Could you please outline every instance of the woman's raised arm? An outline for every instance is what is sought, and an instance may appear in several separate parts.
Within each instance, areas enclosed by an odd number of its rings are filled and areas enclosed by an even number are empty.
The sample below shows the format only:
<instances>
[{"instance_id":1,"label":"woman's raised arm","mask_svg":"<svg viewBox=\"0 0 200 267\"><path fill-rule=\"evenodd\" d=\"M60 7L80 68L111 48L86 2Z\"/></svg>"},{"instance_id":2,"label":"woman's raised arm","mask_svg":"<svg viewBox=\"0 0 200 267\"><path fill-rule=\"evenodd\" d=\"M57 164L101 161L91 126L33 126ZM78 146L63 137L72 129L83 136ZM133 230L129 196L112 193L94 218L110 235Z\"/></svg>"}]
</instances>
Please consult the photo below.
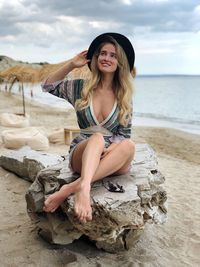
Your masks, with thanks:
<instances>
[{"instance_id":1,"label":"woman's raised arm","mask_svg":"<svg viewBox=\"0 0 200 267\"><path fill-rule=\"evenodd\" d=\"M71 72L73 69L82 67L90 61L86 59L87 54L87 50L85 50L75 56L73 58L66 62L66 64L56 71L50 74L47 79L46 82L46 83L51 84L49 83L54 83L58 81L63 80L67 74Z\"/></svg>"}]
</instances>

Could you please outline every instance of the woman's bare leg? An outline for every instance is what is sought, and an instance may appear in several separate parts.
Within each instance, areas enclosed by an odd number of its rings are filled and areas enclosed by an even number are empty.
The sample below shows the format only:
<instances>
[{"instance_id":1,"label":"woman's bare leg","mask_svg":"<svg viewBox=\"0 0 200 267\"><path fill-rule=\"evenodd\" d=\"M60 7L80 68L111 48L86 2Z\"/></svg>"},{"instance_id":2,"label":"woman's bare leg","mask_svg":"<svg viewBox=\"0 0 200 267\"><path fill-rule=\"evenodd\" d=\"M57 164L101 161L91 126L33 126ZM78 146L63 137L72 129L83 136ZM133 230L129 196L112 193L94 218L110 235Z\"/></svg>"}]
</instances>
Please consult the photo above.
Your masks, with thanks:
<instances>
[{"instance_id":1,"label":"woman's bare leg","mask_svg":"<svg viewBox=\"0 0 200 267\"><path fill-rule=\"evenodd\" d=\"M79 220L85 222L87 217L87 221L92 219L92 210L90 201L90 197L91 183L95 173L100 163L101 156L104 150L105 142L103 136L99 133L95 133L90 137L84 150L82 154L82 158L80 160L80 153L79 155L79 164L75 155L81 152L77 150L73 153L72 162L73 169L81 174L79 187L75 195L74 211L77 216ZM77 162L79 166L81 162L80 169L77 169Z\"/></svg>"},{"instance_id":2,"label":"woman's bare leg","mask_svg":"<svg viewBox=\"0 0 200 267\"><path fill-rule=\"evenodd\" d=\"M101 155L104 149L104 140L102 134L96 133L86 140L82 142L78 145L73 153L72 162L72 166L77 164L81 165L79 170L73 167L74 171L81 173L81 180L80 178L73 182L62 186L61 189L48 197L44 204L43 210L47 212L54 212L66 198L70 195L75 192L80 191L81 187L83 187L81 191L86 198L88 198L88 191L90 191L90 186L92 177L93 177L97 167L98 167ZM80 183L84 178L84 186ZM86 204L83 205L86 206ZM87 202L88 204L88 199Z\"/></svg>"},{"instance_id":3,"label":"woman's bare leg","mask_svg":"<svg viewBox=\"0 0 200 267\"><path fill-rule=\"evenodd\" d=\"M81 172L81 177L72 183L63 186L60 191L55 193L46 200L45 203L44 210L53 212L64 200L67 197L71 194L76 192L75 197L75 212L80 220L81 221L91 220L92 216L92 212L90 204L90 187L91 183L111 174L115 173L117 175L127 173L129 167L134 155L134 143L129 139L127 139L118 144L101 160L100 159L103 149L100 144L102 140L100 134L96 134L92 141L96 140L94 145L94 142L90 142L90 146L88 146L90 138L78 145L73 154L72 163L73 169L77 172ZM100 150L94 152L94 148L96 147L97 143L99 143ZM89 169L89 176L87 174ZM56 208L52 208L53 205Z\"/></svg>"},{"instance_id":4,"label":"woman's bare leg","mask_svg":"<svg viewBox=\"0 0 200 267\"><path fill-rule=\"evenodd\" d=\"M81 172L80 182L81 186L79 190L75 193L75 204L74 209L76 214L80 221L88 221L92 219L92 211L90 203L90 193L91 183L101 179L112 174L118 175L127 173L129 171L129 167L134 155L134 143L130 139L126 139L120 143L114 148L100 161L95 173L92 178L93 179L88 179L84 180ZM84 164L84 162L81 163Z\"/></svg>"}]
</instances>

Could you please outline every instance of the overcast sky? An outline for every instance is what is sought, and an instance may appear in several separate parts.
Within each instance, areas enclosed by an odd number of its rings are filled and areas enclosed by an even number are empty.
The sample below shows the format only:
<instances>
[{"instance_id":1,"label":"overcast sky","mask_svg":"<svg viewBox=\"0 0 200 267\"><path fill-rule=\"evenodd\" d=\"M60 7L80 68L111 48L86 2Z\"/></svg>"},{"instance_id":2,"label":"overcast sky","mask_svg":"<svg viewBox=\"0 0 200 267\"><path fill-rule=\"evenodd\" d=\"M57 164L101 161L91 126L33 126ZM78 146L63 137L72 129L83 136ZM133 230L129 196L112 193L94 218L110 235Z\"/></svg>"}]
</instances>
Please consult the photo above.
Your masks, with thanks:
<instances>
[{"instance_id":1,"label":"overcast sky","mask_svg":"<svg viewBox=\"0 0 200 267\"><path fill-rule=\"evenodd\" d=\"M0 55L5 55L13 58L17 60L32 62L41 62L46 61L50 63L57 63L68 59L77 53L87 48L92 40L98 35L105 32L118 32L126 35L131 41L135 49L136 55L136 66L138 74L200 74L200 0L92 0L88 1L84 0L0 0Z\"/></svg>"}]
</instances>

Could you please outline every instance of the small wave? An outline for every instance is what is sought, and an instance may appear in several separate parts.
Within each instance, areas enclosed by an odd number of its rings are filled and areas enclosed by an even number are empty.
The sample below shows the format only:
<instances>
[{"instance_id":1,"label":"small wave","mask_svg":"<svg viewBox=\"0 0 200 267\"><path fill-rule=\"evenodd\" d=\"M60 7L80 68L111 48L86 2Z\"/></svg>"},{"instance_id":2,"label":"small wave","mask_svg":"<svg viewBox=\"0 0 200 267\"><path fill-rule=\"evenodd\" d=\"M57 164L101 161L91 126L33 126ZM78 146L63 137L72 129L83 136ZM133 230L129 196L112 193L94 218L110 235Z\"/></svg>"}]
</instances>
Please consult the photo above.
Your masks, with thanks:
<instances>
[{"instance_id":1,"label":"small wave","mask_svg":"<svg viewBox=\"0 0 200 267\"><path fill-rule=\"evenodd\" d=\"M175 121L169 119L161 119L162 116L158 117L160 118L154 116L150 117L144 116L147 114L143 114L143 116L135 116L133 119L133 125L137 126L152 127L170 128L175 129L194 134L200 135L200 124L188 123L188 121L184 123L182 119L181 122Z\"/></svg>"},{"instance_id":2,"label":"small wave","mask_svg":"<svg viewBox=\"0 0 200 267\"><path fill-rule=\"evenodd\" d=\"M200 126L200 121L194 120L182 119L184 118L170 117L159 114L147 113L134 112L136 113L134 113L136 117L150 118L170 122L174 123L172 122L183 124L188 124Z\"/></svg>"}]
</instances>

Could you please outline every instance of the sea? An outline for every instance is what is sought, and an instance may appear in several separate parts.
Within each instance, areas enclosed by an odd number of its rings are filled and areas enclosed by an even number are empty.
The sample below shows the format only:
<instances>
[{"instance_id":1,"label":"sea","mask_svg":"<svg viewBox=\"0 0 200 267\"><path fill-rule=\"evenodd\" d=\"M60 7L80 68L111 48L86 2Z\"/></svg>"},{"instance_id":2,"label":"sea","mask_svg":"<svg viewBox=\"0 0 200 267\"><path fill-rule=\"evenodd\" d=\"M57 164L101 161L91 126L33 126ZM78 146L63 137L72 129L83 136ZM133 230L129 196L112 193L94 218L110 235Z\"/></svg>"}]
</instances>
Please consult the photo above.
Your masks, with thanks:
<instances>
[{"instance_id":1,"label":"sea","mask_svg":"<svg viewBox=\"0 0 200 267\"><path fill-rule=\"evenodd\" d=\"M200 135L200 76L180 75L150 75L146 76L139 76L135 78L134 85L133 108L134 108L133 125L138 126L163 127L177 129L182 131ZM28 84L24 84L25 98L29 98L32 101L58 108L71 108L72 106L64 100L51 95L42 91L40 84L32 85ZM22 94L22 91L19 91L19 85L15 84L12 89L13 94ZM8 90L8 85L1 85L0 90Z\"/></svg>"}]
</instances>

